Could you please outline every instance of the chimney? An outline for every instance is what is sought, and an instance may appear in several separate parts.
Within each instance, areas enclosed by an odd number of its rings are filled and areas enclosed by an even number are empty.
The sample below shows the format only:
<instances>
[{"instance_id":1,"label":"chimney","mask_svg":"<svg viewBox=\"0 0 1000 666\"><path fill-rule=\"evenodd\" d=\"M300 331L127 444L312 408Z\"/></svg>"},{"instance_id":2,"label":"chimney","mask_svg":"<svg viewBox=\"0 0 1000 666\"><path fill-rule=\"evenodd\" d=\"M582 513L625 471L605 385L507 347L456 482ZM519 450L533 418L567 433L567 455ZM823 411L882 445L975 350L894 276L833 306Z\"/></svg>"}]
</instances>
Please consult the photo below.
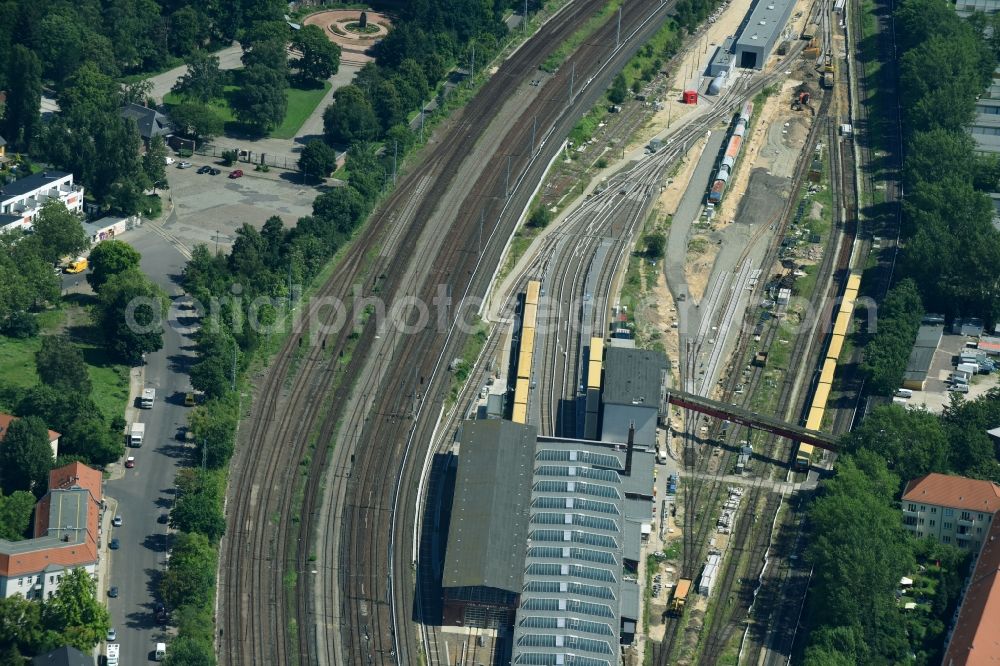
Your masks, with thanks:
<instances>
[{"instance_id":1,"label":"chimney","mask_svg":"<svg viewBox=\"0 0 1000 666\"><path fill-rule=\"evenodd\" d=\"M634 445L634 422L630 422L628 434L624 475L629 476L631 475L632 461Z\"/></svg>"}]
</instances>

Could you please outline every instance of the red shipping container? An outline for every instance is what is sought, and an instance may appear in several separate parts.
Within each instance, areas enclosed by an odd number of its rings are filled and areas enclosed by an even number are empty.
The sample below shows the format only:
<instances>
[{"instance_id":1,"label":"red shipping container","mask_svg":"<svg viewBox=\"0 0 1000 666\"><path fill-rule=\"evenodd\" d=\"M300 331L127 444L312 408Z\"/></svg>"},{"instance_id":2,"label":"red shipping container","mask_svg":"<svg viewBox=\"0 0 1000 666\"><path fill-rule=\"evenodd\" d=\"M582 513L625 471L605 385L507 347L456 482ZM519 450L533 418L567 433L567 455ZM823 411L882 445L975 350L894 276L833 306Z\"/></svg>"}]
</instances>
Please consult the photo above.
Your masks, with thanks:
<instances>
[{"instance_id":1,"label":"red shipping container","mask_svg":"<svg viewBox=\"0 0 1000 666\"><path fill-rule=\"evenodd\" d=\"M698 104L698 94L696 90L685 90L683 93L683 103L688 104Z\"/></svg>"}]
</instances>

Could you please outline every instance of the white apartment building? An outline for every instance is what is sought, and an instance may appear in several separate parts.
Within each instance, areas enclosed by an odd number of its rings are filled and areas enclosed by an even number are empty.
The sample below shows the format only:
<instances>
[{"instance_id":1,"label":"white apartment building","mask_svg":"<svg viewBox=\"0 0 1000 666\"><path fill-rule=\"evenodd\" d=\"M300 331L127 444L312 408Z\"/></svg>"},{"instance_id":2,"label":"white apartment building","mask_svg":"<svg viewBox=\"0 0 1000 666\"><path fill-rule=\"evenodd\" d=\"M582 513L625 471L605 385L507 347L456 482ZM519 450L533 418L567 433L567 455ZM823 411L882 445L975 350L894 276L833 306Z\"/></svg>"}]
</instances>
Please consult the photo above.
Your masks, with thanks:
<instances>
[{"instance_id":1,"label":"white apartment building","mask_svg":"<svg viewBox=\"0 0 1000 666\"><path fill-rule=\"evenodd\" d=\"M47 171L31 175L14 181L0 187L0 233L8 232L16 229L30 231L34 219L44 204L51 200L61 200L71 212L82 212L84 195L84 187L74 184L72 174L58 171Z\"/></svg>"},{"instance_id":2,"label":"white apartment building","mask_svg":"<svg viewBox=\"0 0 1000 666\"><path fill-rule=\"evenodd\" d=\"M932 473L908 482L901 501L904 527L918 538L927 537L974 552L979 552L991 526L993 516L1000 508L1000 487L989 481L970 479L964 477Z\"/></svg>"}]
</instances>

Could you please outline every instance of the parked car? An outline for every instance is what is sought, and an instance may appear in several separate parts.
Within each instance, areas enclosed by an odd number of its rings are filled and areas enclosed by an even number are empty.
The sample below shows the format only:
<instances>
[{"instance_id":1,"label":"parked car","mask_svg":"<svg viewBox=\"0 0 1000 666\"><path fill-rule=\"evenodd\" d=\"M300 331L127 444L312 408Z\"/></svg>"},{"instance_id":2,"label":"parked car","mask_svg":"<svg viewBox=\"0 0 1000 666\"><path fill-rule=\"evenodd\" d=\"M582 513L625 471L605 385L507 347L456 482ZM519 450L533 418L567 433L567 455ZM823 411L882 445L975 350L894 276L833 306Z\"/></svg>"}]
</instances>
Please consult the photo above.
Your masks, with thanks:
<instances>
[{"instance_id":1,"label":"parked car","mask_svg":"<svg viewBox=\"0 0 1000 666\"><path fill-rule=\"evenodd\" d=\"M221 174L221 170L217 168L210 168L209 173L214 176Z\"/></svg>"},{"instance_id":2,"label":"parked car","mask_svg":"<svg viewBox=\"0 0 1000 666\"><path fill-rule=\"evenodd\" d=\"M192 392L187 392L185 395L184 402L185 406L195 406L196 402L195 394Z\"/></svg>"},{"instance_id":3,"label":"parked car","mask_svg":"<svg viewBox=\"0 0 1000 666\"><path fill-rule=\"evenodd\" d=\"M198 174L204 174L211 173L212 169L213 168L207 165L199 168L197 171Z\"/></svg>"},{"instance_id":4,"label":"parked car","mask_svg":"<svg viewBox=\"0 0 1000 666\"><path fill-rule=\"evenodd\" d=\"M119 595L118 587L117 586L113 586L109 588L108 593L108 597L111 598L117 598Z\"/></svg>"},{"instance_id":5,"label":"parked car","mask_svg":"<svg viewBox=\"0 0 1000 666\"><path fill-rule=\"evenodd\" d=\"M193 166L190 162L186 161L183 161L179 163L177 168L182 169L187 169L192 167Z\"/></svg>"},{"instance_id":6,"label":"parked car","mask_svg":"<svg viewBox=\"0 0 1000 666\"><path fill-rule=\"evenodd\" d=\"M120 543L118 538L113 538L109 543L109 549L114 550L115 550L119 549L120 545Z\"/></svg>"},{"instance_id":7,"label":"parked car","mask_svg":"<svg viewBox=\"0 0 1000 666\"><path fill-rule=\"evenodd\" d=\"M126 458L125 465L123 465L127 468L134 468L136 463L136 460L134 456L129 456Z\"/></svg>"},{"instance_id":8,"label":"parked car","mask_svg":"<svg viewBox=\"0 0 1000 666\"><path fill-rule=\"evenodd\" d=\"M106 639L106 641L111 642L115 641L117 637L116 629L113 627L108 629Z\"/></svg>"},{"instance_id":9,"label":"parked car","mask_svg":"<svg viewBox=\"0 0 1000 666\"><path fill-rule=\"evenodd\" d=\"M167 513L161 513L158 517L157 522L160 524L167 524L169 521L169 514Z\"/></svg>"},{"instance_id":10,"label":"parked car","mask_svg":"<svg viewBox=\"0 0 1000 666\"><path fill-rule=\"evenodd\" d=\"M241 169L237 169L230 172L229 177L230 179L234 179L242 177L244 175L242 170Z\"/></svg>"},{"instance_id":11,"label":"parked car","mask_svg":"<svg viewBox=\"0 0 1000 666\"><path fill-rule=\"evenodd\" d=\"M115 515L112 521L112 525L116 527L121 526L123 523L123 519L121 515Z\"/></svg>"}]
</instances>

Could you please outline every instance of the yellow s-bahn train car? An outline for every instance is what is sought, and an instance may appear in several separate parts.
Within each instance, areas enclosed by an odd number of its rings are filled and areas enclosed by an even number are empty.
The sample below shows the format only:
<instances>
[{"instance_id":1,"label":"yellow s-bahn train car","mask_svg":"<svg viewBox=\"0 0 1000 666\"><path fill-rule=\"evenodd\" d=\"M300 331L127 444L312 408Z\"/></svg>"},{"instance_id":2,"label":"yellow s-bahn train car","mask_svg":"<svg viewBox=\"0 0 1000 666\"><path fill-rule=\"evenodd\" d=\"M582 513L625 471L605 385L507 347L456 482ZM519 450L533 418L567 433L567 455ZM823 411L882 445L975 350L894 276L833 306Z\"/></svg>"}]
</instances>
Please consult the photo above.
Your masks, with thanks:
<instances>
[{"instance_id":1,"label":"yellow s-bahn train car","mask_svg":"<svg viewBox=\"0 0 1000 666\"><path fill-rule=\"evenodd\" d=\"M540 281L536 280L532 280L527 283L525 295L525 303L528 304L539 305L540 289Z\"/></svg>"},{"instance_id":2,"label":"yellow s-bahn train car","mask_svg":"<svg viewBox=\"0 0 1000 666\"><path fill-rule=\"evenodd\" d=\"M795 465L796 469L800 470L807 470L811 465L814 448L811 444L801 443L796 454Z\"/></svg>"}]
</instances>

